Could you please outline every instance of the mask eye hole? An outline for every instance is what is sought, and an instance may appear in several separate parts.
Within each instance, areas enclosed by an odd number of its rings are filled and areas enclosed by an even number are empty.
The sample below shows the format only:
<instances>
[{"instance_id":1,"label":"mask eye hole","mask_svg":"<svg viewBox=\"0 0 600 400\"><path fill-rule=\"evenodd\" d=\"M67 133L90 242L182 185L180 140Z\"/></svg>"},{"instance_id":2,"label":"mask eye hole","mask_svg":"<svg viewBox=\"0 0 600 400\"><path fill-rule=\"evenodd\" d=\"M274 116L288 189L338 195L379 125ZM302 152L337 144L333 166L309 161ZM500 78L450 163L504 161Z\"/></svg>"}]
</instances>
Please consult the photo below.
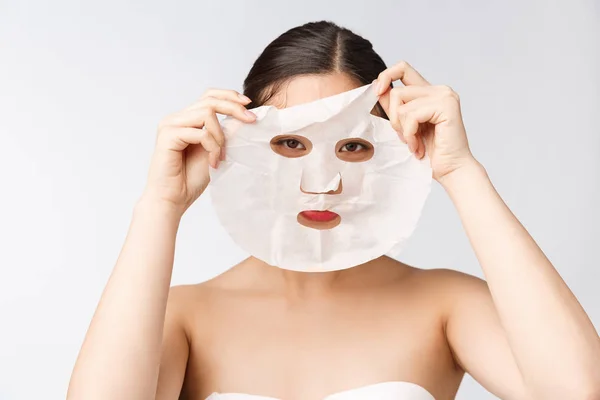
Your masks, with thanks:
<instances>
[{"instance_id":1,"label":"mask eye hole","mask_svg":"<svg viewBox=\"0 0 600 400\"><path fill-rule=\"evenodd\" d=\"M274 152L284 157L291 158L298 158L310 153L312 149L312 144L310 140L300 135L278 135L271 139L270 144L271 147Z\"/></svg>"},{"instance_id":2,"label":"mask eye hole","mask_svg":"<svg viewBox=\"0 0 600 400\"><path fill-rule=\"evenodd\" d=\"M369 142L363 139L355 138L350 138L339 141L336 145L336 156L341 160L349 162L362 162L367 161L373 157L374 153L374 146Z\"/></svg>"}]
</instances>

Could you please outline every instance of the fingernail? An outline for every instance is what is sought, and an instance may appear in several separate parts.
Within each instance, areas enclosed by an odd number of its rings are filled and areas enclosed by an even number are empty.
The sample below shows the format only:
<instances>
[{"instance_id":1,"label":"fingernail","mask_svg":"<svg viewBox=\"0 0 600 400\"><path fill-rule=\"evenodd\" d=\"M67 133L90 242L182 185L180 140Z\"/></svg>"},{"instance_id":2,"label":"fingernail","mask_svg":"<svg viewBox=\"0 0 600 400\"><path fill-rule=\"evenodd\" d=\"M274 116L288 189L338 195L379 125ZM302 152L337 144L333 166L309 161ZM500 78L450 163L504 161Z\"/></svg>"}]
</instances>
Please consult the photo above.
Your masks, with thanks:
<instances>
[{"instance_id":1,"label":"fingernail","mask_svg":"<svg viewBox=\"0 0 600 400\"><path fill-rule=\"evenodd\" d=\"M413 142L411 141L408 145L410 152L414 154L416 149L415 150L415 146Z\"/></svg>"},{"instance_id":2,"label":"fingernail","mask_svg":"<svg viewBox=\"0 0 600 400\"><path fill-rule=\"evenodd\" d=\"M225 147L221 147L220 154L220 160L223 161L225 160L226 151Z\"/></svg>"},{"instance_id":3,"label":"fingernail","mask_svg":"<svg viewBox=\"0 0 600 400\"><path fill-rule=\"evenodd\" d=\"M251 99L246 96L242 94L238 94L238 97L243 101L247 103L251 102Z\"/></svg>"},{"instance_id":4,"label":"fingernail","mask_svg":"<svg viewBox=\"0 0 600 400\"><path fill-rule=\"evenodd\" d=\"M254 119L252 120L256 119L256 115L250 111L246 109L245 114L248 118Z\"/></svg>"}]
</instances>

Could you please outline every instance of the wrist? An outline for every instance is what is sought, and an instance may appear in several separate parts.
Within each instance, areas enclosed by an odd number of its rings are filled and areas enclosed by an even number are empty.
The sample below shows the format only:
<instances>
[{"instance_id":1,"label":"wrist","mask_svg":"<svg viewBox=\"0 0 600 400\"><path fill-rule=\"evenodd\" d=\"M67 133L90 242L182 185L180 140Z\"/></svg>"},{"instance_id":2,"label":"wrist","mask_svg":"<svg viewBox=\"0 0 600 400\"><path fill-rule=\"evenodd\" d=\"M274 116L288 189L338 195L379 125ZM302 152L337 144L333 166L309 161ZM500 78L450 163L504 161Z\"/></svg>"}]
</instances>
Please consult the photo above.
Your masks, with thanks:
<instances>
[{"instance_id":1,"label":"wrist","mask_svg":"<svg viewBox=\"0 0 600 400\"><path fill-rule=\"evenodd\" d=\"M489 179L486 171L482 164L472 157L473 158L468 159L458 167L451 172L438 179L438 181L446 191L453 190L456 186L470 185L474 185L481 181L481 179L487 180Z\"/></svg>"},{"instance_id":2,"label":"wrist","mask_svg":"<svg viewBox=\"0 0 600 400\"><path fill-rule=\"evenodd\" d=\"M181 207L171 202L146 194L144 194L139 198L134 207L134 215L148 215L154 217L159 217L168 219L178 224L182 217L185 210Z\"/></svg>"}]
</instances>

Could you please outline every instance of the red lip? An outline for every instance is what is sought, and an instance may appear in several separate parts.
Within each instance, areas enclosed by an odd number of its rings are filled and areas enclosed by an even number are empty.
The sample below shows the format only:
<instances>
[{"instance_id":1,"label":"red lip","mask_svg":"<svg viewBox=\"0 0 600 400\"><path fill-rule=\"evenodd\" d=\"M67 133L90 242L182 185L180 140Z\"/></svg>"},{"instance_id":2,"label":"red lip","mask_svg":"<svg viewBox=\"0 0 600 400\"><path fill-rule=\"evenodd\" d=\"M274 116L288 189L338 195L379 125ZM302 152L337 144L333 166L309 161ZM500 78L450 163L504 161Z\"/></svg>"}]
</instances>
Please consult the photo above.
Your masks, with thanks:
<instances>
[{"instance_id":1,"label":"red lip","mask_svg":"<svg viewBox=\"0 0 600 400\"><path fill-rule=\"evenodd\" d=\"M328 222L333 220L339 217L337 213L329 211L307 210L300 213L302 216L308 220L318 222Z\"/></svg>"}]
</instances>

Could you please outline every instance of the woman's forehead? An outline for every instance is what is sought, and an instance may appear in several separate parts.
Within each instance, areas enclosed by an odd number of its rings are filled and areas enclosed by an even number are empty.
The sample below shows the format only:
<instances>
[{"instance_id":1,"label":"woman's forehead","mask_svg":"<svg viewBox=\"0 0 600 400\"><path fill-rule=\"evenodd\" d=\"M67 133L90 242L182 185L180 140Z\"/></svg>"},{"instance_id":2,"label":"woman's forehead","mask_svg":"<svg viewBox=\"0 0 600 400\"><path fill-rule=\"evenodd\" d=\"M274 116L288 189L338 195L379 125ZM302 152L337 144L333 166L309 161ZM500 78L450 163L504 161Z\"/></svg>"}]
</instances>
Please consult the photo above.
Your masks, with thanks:
<instances>
[{"instance_id":1,"label":"woman's forehead","mask_svg":"<svg viewBox=\"0 0 600 400\"><path fill-rule=\"evenodd\" d=\"M344 73L334 73L330 74L306 75L295 77L281 86L280 90L269 99L265 104L274 106L278 108L285 108L307 103L342 93L356 88L362 85L357 80Z\"/></svg>"}]
</instances>

